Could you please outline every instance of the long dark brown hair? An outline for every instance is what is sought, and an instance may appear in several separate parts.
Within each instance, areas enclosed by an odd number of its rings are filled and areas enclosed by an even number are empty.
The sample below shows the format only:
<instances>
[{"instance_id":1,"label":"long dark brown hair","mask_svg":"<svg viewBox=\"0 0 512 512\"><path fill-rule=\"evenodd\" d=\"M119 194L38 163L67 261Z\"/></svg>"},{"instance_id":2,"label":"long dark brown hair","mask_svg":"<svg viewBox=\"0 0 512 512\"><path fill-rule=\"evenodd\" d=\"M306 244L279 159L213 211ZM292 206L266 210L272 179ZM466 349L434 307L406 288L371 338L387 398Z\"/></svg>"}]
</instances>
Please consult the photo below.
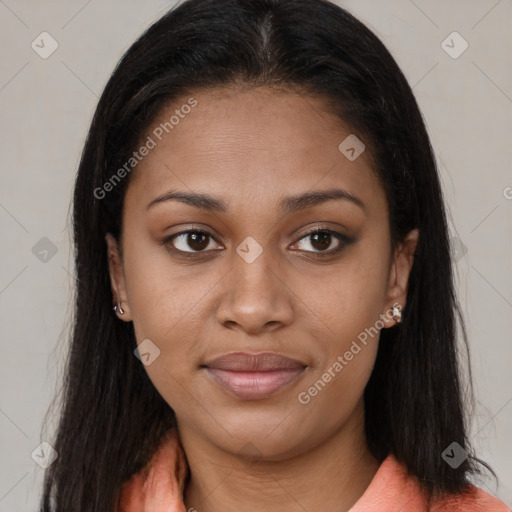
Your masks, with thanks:
<instances>
[{"instance_id":1,"label":"long dark brown hair","mask_svg":"<svg viewBox=\"0 0 512 512\"><path fill-rule=\"evenodd\" d=\"M113 512L122 483L145 465L167 431L176 424L174 413L152 384L142 364L133 354L136 344L132 323L120 322L113 313L105 237L107 231L120 238L123 198L130 176L122 180L102 198L97 192L130 157L152 120L170 102L195 90L243 85L296 88L325 100L339 118L364 139L387 197L393 248L413 228L419 228L420 236L410 276L403 324L382 330L376 364L364 393L366 414L365 427L369 449L380 462L391 452L417 477L429 495L462 492L468 485L470 476L480 472L478 463L491 468L474 456L467 434L468 411L474 402L470 375L466 384L459 369L460 353L469 361L466 331L455 292L444 200L429 138L412 90L392 56L374 34L345 10L325 0L187 0L176 6L151 26L125 53L105 87L92 120L76 178L73 201L75 277L75 298L69 354L61 391L58 429L52 444L60 456L46 471L41 512ZM468 458L455 470L441 458L442 452L455 441L468 453Z\"/></svg>"}]
</instances>

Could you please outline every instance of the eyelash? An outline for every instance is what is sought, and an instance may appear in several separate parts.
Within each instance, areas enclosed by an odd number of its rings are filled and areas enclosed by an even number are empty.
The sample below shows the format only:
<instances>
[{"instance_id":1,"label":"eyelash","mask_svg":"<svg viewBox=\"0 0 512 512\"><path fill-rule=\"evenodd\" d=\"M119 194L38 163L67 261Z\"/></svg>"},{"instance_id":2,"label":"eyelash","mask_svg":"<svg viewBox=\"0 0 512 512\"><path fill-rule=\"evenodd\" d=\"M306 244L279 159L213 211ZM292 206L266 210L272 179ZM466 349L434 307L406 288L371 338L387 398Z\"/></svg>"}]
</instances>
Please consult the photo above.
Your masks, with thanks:
<instances>
[{"instance_id":1,"label":"eyelash","mask_svg":"<svg viewBox=\"0 0 512 512\"><path fill-rule=\"evenodd\" d=\"M304 251L307 253L319 258L336 255L344 249L348 245L354 241L354 239L333 230L325 228L316 228L304 234L297 242L318 233L328 233L339 241L339 245L337 248L326 251ZM217 241L213 235L207 231L200 229L190 229L173 234L162 241L162 245L167 247L172 246L168 249L173 253L191 258L197 257L206 254L211 251L182 251L173 247L172 241L179 236L193 233L201 235L205 235L213 240Z\"/></svg>"}]
</instances>

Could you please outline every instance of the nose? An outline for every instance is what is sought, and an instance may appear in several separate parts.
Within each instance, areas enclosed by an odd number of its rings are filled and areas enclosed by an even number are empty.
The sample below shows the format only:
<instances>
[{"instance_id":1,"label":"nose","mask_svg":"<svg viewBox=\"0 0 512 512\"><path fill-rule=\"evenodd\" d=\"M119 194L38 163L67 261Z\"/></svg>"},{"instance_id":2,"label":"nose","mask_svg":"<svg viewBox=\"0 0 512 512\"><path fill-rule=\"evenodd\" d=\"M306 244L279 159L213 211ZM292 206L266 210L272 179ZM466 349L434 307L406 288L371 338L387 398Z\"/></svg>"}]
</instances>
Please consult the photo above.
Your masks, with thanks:
<instances>
[{"instance_id":1,"label":"nose","mask_svg":"<svg viewBox=\"0 0 512 512\"><path fill-rule=\"evenodd\" d=\"M222 297L217 312L218 321L226 327L250 334L273 331L291 323L294 315L292 284L287 282L286 274L278 263L271 250L263 250L259 257L250 263L234 252L233 256L232 269L225 278L222 293Z\"/></svg>"}]
</instances>

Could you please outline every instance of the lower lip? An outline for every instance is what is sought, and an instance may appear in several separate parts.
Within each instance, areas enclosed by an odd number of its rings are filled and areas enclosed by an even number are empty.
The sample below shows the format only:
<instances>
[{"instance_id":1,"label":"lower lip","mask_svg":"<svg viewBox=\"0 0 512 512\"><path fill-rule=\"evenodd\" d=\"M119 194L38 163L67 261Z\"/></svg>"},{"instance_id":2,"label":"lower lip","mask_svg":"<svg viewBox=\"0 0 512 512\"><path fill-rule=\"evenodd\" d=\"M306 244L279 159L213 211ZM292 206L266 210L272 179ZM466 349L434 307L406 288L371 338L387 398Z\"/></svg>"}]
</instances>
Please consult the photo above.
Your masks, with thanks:
<instances>
[{"instance_id":1,"label":"lower lip","mask_svg":"<svg viewBox=\"0 0 512 512\"><path fill-rule=\"evenodd\" d=\"M265 398L269 396L288 385L295 380L304 372L305 368L298 368L269 371L259 371L249 372L229 371L212 368L206 368L209 375L226 390L233 395L246 400L252 400Z\"/></svg>"}]
</instances>

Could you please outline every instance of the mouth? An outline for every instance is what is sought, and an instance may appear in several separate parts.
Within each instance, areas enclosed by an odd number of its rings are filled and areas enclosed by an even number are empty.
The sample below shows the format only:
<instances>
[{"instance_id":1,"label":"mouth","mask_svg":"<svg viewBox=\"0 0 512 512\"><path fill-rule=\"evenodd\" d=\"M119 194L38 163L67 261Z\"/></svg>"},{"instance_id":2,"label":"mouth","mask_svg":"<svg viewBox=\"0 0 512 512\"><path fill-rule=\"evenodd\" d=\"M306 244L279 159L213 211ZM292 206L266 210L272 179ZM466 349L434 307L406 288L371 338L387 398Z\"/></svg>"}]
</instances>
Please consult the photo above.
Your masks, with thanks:
<instances>
[{"instance_id":1,"label":"mouth","mask_svg":"<svg viewBox=\"0 0 512 512\"><path fill-rule=\"evenodd\" d=\"M268 353L253 354L241 352L233 352L225 355L211 361L202 366L210 377L226 391L233 396L246 400L253 400L266 398L294 382L306 371L307 365L301 362L276 353Z\"/></svg>"}]
</instances>

